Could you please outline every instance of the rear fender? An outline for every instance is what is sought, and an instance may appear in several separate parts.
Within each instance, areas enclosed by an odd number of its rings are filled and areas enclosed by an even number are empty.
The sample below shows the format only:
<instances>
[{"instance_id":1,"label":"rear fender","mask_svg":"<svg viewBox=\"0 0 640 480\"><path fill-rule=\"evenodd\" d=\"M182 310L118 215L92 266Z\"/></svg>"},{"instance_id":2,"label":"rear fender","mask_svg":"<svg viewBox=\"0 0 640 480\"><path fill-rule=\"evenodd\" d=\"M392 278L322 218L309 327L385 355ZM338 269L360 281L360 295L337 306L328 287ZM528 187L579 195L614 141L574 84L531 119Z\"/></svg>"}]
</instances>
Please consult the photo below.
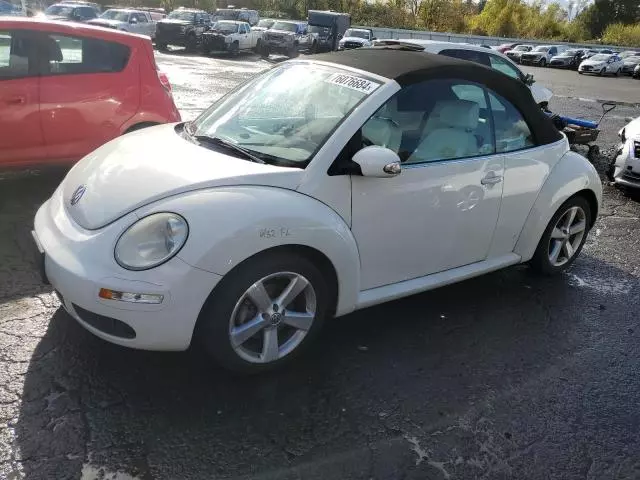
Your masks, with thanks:
<instances>
[{"instance_id":1,"label":"rear fender","mask_svg":"<svg viewBox=\"0 0 640 480\"><path fill-rule=\"evenodd\" d=\"M529 214L515 247L514 252L520 256L524 262L532 258L539 242L549 222L560 206L570 197L583 190L589 190L595 195L598 205L601 205L602 191L602 185L599 177L594 167L582 156L574 152L568 151L561 159L550 173L541 190ZM597 211L591 214L597 216Z\"/></svg>"}]
</instances>

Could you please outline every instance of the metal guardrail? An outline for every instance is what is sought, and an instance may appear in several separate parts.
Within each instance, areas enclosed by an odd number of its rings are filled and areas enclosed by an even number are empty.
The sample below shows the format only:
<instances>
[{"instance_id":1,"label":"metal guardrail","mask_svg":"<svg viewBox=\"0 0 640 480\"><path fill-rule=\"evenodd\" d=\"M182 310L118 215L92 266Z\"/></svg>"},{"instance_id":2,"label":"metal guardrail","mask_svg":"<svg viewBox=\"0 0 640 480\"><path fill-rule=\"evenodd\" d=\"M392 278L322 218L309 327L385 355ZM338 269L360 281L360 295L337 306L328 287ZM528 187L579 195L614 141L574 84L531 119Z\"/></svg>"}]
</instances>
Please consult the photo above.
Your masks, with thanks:
<instances>
[{"instance_id":1,"label":"metal guardrail","mask_svg":"<svg viewBox=\"0 0 640 480\"><path fill-rule=\"evenodd\" d=\"M463 43L480 44L492 46L497 46L506 43L515 43L517 42L535 45L563 45L569 47L582 47L602 49L603 48L610 48L615 50L622 51L629 49L629 47L622 47L613 45L609 45L588 43L574 43L560 42L552 40L535 40L512 38L492 37L484 36L438 32L398 29L379 27L365 27L353 26L353 28L370 28L378 39L416 39L440 41L444 41L456 43Z\"/></svg>"}]
</instances>

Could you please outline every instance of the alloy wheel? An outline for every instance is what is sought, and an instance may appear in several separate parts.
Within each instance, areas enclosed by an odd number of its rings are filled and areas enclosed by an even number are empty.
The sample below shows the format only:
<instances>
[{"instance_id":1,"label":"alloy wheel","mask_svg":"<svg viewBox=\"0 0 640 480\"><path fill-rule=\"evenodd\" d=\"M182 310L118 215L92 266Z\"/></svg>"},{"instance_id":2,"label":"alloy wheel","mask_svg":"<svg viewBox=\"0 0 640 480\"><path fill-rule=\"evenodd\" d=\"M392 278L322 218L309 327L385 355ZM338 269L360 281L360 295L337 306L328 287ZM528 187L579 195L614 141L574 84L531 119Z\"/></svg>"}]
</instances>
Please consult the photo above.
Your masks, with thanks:
<instances>
[{"instance_id":1,"label":"alloy wheel","mask_svg":"<svg viewBox=\"0 0 640 480\"><path fill-rule=\"evenodd\" d=\"M584 210L578 206L572 206L561 216L551 232L548 249L548 258L551 265L555 267L559 267L569 262L574 256L579 249L587 228L586 217Z\"/></svg>"},{"instance_id":2,"label":"alloy wheel","mask_svg":"<svg viewBox=\"0 0 640 480\"><path fill-rule=\"evenodd\" d=\"M316 317L316 293L311 283L302 275L291 272L278 272L262 278L249 287L236 303L229 322L229 339L232 347L238 356L248 362L262 364L272 363L286 356L299 346L311 328Z\"/></svg>"}]
</instances>

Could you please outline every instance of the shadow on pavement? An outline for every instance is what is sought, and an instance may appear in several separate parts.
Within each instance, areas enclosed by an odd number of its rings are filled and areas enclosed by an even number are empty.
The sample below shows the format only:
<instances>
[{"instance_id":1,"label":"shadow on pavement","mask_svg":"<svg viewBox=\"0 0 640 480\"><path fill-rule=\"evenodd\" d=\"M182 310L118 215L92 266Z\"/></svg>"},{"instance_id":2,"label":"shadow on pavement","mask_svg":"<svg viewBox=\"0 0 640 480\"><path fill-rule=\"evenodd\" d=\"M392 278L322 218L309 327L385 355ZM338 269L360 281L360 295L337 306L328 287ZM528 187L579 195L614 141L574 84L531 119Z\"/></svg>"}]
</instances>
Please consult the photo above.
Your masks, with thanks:
<instances>
[{"instance_id":1,"label":"shadow on pavement","mask_svg":"<svg viewBox=\"0 0 640 480\"><path fill-rule=\"evenodd\" d=\"M399 471L423 471L416 479L435 472L429 462L419 462L403 438L412 429L435 432L487 400L547 374L553 384L563 372L555 370L578 354L602 341L602 329L623 327L629 294L638 292L636 278L585 254L571 272L558 278L534 277L526 267L518 267L365 310L329 322L316 348L291 368L260 377L233 377L209 365L208 360L196 353L156 353L130 350L110 345L90 335L60 309L52 318L48 330L33 353L26 376L16 435L26 479L79 478L81 471L93 468L103 474L125 471L139 478L211 478L274 472L274 478L299 478L283 473L310 467L318 478L383 478L383 473L372 474L372 468L387 468L388 478L398 478ZM368 464L386 452L371 450L366 446L383 444L391 439L402 441L402 451L374 466ZM307 464L325 460L319 474ZM548 408L531 399L532 417L536 408ZM615 289L621 285L629 287L620 298ZM507 449L512 440L498 439ZM342 463L351 463L348 476Z\"/></svg>"},{"instance_id":2,"label":"shadow on pavement","mask_svg":"<svg viewBox=\"0 0 640 480\"><path fill-rule=\"evenodd\" d=\"M40 205L49 198L66 174L68 168L52 167L44 170L12 171L0 171L0 277L3 281L0 293L0 303L7 299L18 296L28 296L51 290L42 285L36 262L36 253L31 234L35 214Z\"/></svg>"}]
</instances>

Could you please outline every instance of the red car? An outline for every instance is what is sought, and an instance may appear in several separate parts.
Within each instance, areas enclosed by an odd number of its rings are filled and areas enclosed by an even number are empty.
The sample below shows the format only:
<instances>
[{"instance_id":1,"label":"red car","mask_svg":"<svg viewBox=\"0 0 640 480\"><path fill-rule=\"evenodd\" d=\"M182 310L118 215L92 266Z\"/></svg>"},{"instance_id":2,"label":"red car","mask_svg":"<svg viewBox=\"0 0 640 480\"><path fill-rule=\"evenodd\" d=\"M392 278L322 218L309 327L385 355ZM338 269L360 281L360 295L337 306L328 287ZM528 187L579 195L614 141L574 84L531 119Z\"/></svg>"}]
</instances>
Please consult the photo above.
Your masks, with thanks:
<instances>
[{"instance_id":1,"label":"red car","mask_svg":"<svg viewBox=\"0 0 640 480\"><path fill-rule=\"evenodd\" d=\"M157 69L151 41L146 37L84 25L7 17L0 20L0 167L28 166L49 163L68 163L76 161L106 142L125 133L156 124L180 121L180 115L174 103L168 78Z\"/></svg>"},{"instance_id":2,"label":"red car","mask_svg":"<svg viewBox=\"0 0 640 480\"><path fill-rule=\"evenodd\" d=\"M519 43L506 43L501 45L497 47L496 46L496 50L503 54L507 51L514 49L517 46L521 44Z\"/></svg>"}]
</instances>

